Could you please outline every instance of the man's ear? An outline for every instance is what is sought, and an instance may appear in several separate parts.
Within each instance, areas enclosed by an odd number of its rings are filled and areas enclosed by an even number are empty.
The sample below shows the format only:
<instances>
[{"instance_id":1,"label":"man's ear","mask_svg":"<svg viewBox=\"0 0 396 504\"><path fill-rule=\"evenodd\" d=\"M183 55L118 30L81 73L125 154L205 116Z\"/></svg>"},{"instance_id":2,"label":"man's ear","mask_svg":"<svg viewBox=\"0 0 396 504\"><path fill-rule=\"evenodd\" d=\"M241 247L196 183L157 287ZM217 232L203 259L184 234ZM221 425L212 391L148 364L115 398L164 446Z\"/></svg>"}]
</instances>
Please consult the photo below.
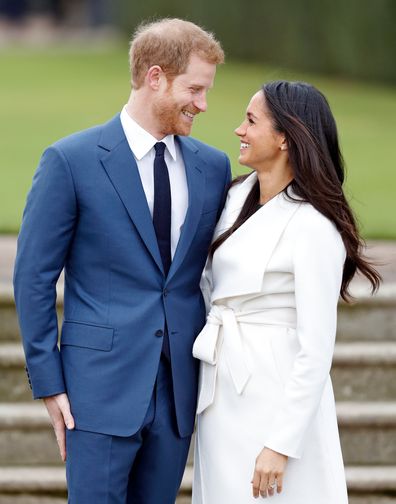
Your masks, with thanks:
<instances>
[{"instance_id":1,"label":"man's ear","mask_svg":"<svg viewBox=\"0 0 396 504\"><path fill-rule=\"evenodd\" d=\"M146 76L146 81L150 88L154 90L158 90L161 84L161 82L165 77L165 75L162 69L159 65L154 65L148 69Z\"/></svg>"}]
</instances>

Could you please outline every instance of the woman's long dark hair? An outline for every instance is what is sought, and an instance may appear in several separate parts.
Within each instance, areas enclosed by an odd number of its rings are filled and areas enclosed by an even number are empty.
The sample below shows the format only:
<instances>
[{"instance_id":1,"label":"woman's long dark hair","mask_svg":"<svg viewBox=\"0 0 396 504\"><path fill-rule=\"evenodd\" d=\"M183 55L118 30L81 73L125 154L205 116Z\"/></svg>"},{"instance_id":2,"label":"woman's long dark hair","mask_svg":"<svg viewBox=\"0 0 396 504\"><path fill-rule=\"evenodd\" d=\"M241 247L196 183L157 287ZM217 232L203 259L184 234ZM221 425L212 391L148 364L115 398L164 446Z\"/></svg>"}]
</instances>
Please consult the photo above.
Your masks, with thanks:
<instances>
[{"instance_id":1,"label":"woman's long dark hair","mask_svg":"<svg viewBox=\"0 0 396 504\"><path fill-rule=\"evenodd\" d=\"M300 199L307 202L334 223L342 238L346 249L346 254L341 289L341 297L348 302L351 298L349 285L357 270L371 282L372 294L378 290L381 277L374 267L363 255L364 243L359 234L353 213L345 197L342 187L344 180L344 163L340 150L336 124L328 103L323 94L311 85L299 82L276 81L265 84L262 89L266 105L272 119L274 130L285 135L288 148L289 161L293 171L293 179L289 186ZM256 211L260 193L258 180L250 192L235 223L214 241L210 250L210 255L237 229ZM236 178L235 183L247 176Z\"/></svg>"}]
</instances>

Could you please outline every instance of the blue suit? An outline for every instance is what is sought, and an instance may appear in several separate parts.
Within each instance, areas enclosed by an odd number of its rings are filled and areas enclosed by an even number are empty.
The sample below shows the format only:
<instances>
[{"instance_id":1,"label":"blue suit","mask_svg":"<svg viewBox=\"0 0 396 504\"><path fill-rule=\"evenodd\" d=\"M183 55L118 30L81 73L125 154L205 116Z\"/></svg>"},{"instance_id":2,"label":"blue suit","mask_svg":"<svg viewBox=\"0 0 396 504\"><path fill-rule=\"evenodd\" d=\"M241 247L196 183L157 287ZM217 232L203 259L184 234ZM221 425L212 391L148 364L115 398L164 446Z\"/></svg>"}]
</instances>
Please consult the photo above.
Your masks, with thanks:
<instances>
[{"instance_id":1,"label":"blue suit","mask_svg":"<svg viewBox=\"0 0 396 504\"><path fill-rule=\"evenodd\" d=\"M122 437L132 436L139 431L149 411L157 378L164 331L167 326L169 336L175 417L179 436L188 438L193 430L196 404L198 367L192 356L192 343L205 322L205 310L199 282L214 228L223 206L230 179L229 160L225 154L190 137L177 137L186 169L189 199L188 211L169 273L165 279L153 224L135 161L117 116L107 123L62 139L46 150L35 175L25 210L19 238L14 278L15 296L30 381L35 399L67 391L77 430ZM59 351L55 285L63 267L65 272L64 315Z\"/></svg>"}]
</instances>

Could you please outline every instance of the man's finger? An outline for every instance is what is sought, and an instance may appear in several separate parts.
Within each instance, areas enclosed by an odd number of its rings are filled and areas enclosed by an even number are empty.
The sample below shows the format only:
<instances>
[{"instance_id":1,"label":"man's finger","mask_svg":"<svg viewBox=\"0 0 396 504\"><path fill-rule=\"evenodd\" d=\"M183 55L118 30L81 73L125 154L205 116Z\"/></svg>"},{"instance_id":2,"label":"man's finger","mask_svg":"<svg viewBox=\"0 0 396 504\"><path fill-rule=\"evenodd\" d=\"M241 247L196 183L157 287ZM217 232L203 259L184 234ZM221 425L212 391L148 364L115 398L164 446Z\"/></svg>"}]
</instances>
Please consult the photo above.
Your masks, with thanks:
<instances>
[{"instance_id":1,"label":"man's finger","mask_svg":"<svg viewBox=\"0 0 396 504\"><path fill-rule=\"evenodd\" d=\"M63 418L64 423L69 430L74 428L75 424L74 419L71 413L70 404L68 398L66 394L63 394L58 400L57 402Z\"/></svg>"},{"instance_id":2,"label":"man's finger","mask_svg":"<svg viewBox=\"0 0 396 504\"><path fill-rule=\"evenodd\" d=\"M66 453L65 432L65 426L62 417L54 422L54 430L60 453L63 463L66 459Z\"/></svg>"},{"instance_id":3,"label":"man's finger","mask_svg":"<svg viewBox=\"0 0 396 504\"><path fill-rule=\"evenodd\" d=\"M66 459L66 450L65 427L66 425L68 429L73 429L75 425L73 417L70 410L70 405L67 394L63 393L58 395L44 398L44 402L50 416L59 448L61 457L64 462Z\"/></svg>"}]
</instances>

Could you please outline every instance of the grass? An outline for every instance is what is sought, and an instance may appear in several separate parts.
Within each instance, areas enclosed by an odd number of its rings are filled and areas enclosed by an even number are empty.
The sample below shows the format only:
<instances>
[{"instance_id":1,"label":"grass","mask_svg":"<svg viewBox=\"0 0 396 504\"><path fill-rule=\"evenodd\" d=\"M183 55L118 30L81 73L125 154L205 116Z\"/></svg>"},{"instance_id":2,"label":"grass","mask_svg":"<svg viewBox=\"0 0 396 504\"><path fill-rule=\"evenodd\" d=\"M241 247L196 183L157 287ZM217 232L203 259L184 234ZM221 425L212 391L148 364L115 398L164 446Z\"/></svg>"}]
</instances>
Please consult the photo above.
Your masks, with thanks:
<instances>
[{"instance_id":1,"label":"grass","mask_svg":"<svg viewBox=\"0 0 396 504\"><path fill-rule=\"evenodd\" d=\"M61 137L73 132L107 120L120 110L129 96L129 79L126 48L97 52L66 52L54 49L41 52L16 51L0 53L0 168L1 174L0 197L0 233L17 232L27 192L41 153L46 146ZM346 192L361 224L363 235L367 238L396 239L395 198L396 178L394 146L396 139L396 90L380 86L294 73L281 69L246 63L229 63L219 68L215 87L209 94L209 111L196 120L193 135L227 152L232 160L234 175L245 171L237 163L239 143L232 131L240 122L249 99L264 81L279 78L306 80L318 86L327 95L337 120L347 169Z\"/></svg>"}]
</instances>

